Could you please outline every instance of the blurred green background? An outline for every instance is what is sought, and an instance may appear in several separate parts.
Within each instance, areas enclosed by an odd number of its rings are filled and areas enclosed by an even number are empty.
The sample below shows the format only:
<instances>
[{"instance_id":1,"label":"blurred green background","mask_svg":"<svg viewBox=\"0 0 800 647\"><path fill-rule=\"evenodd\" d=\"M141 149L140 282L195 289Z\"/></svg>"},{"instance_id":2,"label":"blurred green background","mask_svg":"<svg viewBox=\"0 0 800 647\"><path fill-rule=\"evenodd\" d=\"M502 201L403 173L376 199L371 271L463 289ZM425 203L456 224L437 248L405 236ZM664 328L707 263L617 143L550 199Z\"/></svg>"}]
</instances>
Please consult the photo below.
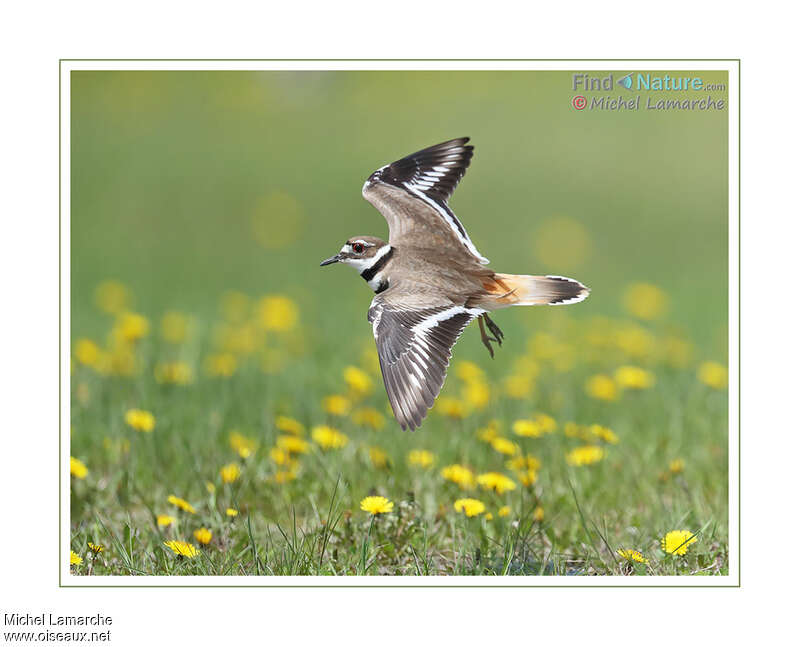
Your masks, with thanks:
<instances>
[{"instance_id":1,"label":"blurred green background","mask_svg":"<svg viewBox=\"0 0 800 647\"><path fill-rule=\"evenodd\" d=\"M620 314L622 290L634 280L659 285L670 297L669 321L698 344L700 355L724 360L727 341L727 111L578 111L571 107L573 72L71 72L71 173L72 336L102 336L108 326L93 307L93 292L99 281L117 279L132 288L135 309L153 316L172 308L200 314L216 311L221 293L235 289L251 295L286 293L299 303L311 344L321 352L345 355L360 351L370 332L365 317L372 293L352 271L343 267L318 268L319 261L337 251L348 237L357 234L388 235L385 220L359 195L363 181L374 169L418 149L453 137L470 136L476 148L473 163L450 203L478 247L497 271L571 275L593 288L590 300L569 311L575 317ZM512 350L524 341L509 332L533 330L558 316L556 308L515 308L497 316ZM467 358L484 354L476 333L460 352ZM725 72L698 72L705 82L727 83Z\"/></svg>"},{"instance_id":2,"label":"blurred green background","mask_svg":"<svg viewBox=\"0 0 800 647\"><path fill-rule=\"evenodd\" d=\"M71 75L71 331L73 339L71 470L72 549L86 558L77 572L142 573L261 573L249 526L272 573L299 572L282 561L288 547L270 538L276 524L298 523L317 537L333 498L348 515L326 557L312 550L301 572L365 572L360 537L371 526L358 502L369 493L387 495L415 533L397 541L383 537L375 573L413 573L417 554L429 555L434 573L500 572L512 555L520 573L628 573L635 567L602 547L644 549L653 574L724 573L727 568L727 334L728 112L645 111L606 111L573 109L572 72L75 72ZM472 325L455 347L453 368L435 409L417 434L403 434L389 417L366 313L373 294L350 267L318 267L352 235L388 236L386 222L361 196L362 183L374 169L419 149L460 135L472 137L476 156L450 204L497 272L570 275L593 289L585 303L560 308L512 308L495 314L506 340L492 362ZM519 484L511 493L461 489L441 473L450 462L481 472L511 471ZM168 561L163 538L190 539L201 522L214 531L203 560ZM659 541L672 529L701 534L687 561L665 553ZM453 502L466 492L484 499L496 520L457 518ZM279 415L291 416L312 435L292 457L280 449L287 439ZM516 428L539 413L551 415L558 432L528 438ZM162 528L157 516L176 512L170 493L196 504L198 511ZM331 450L319 437L321 423L342 430L344 446ZM591 466L570 459L578 442L601 455ZM509 454L534 460L533 476L508 463ZM428 467L409 465L409 451L430 450ZM707 83L728 83L725 73L691 72ZM98 560L86 553L87 540L110 547ZM368 386L357 392L345 376L355 368ZM226 517L228 505L241 509L246 526ZM223 472L233 459L242 473L226 481ZM236 433L255 448L236 455ZM669 93L669 99L704 98L710 93ZM601 441L585 429L613 430ZM534 533L519 544L516 527ZM504 450L490 435L506 433ZM381 525L395 533L396 515ZM636 96L621 87L611 96Z\"/></svg>"}]
</instances>

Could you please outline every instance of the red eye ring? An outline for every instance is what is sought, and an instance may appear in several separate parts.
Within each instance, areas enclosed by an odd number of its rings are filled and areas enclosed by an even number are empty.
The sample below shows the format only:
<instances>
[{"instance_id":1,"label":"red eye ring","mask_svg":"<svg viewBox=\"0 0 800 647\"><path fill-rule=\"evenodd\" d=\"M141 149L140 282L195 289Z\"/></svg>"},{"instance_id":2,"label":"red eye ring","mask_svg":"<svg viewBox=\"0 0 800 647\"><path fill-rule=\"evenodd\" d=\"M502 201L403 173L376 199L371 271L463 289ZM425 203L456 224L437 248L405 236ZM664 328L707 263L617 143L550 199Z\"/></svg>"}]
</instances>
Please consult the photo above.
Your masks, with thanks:
<instances>
[{"instance_id":1,"label":"red eye ring","mask_svg":"<svg viewBox=\"0 0 800 647\"><path fill-rule=\"evenodd\" d=\"M354 252L361 254L364 250L364 245L360 243L355 243L354 245L353 243L353 248Z\"/></svg>"}]
</instances>

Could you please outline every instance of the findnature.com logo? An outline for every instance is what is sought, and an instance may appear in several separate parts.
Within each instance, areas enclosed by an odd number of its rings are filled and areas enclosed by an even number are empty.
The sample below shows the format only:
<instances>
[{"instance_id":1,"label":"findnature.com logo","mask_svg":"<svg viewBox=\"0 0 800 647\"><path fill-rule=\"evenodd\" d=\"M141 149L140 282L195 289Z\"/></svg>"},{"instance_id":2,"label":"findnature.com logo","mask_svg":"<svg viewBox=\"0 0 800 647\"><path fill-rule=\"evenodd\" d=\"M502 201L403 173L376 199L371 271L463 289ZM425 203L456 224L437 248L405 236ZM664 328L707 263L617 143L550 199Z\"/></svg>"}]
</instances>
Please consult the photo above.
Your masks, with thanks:
<instances>
[{"instance_id":1,"label":"findnature.com logo","mask_svg":"<svg viewBox=\"0 0 800 647\"><path fill-rule=\"evenodd\" d=\"M606 75L592 75L585 73L573 73L572 78L572 92L613 92L616 86L629 92L698 93L724 92L728 89L724 83L704 81L702 77L695 74L673 75L667 73L633 72L620 75L612 72ZM706 97L673 99L668 95L662 98L647 95L643 104L641 93L635 96L611 95L589 97L579 94L572 97L571 104L577 110L639 110L642 106L648 110L722 110L726 108L725 98L716 98L707 93Z\"/></svg>"}]
</instances>

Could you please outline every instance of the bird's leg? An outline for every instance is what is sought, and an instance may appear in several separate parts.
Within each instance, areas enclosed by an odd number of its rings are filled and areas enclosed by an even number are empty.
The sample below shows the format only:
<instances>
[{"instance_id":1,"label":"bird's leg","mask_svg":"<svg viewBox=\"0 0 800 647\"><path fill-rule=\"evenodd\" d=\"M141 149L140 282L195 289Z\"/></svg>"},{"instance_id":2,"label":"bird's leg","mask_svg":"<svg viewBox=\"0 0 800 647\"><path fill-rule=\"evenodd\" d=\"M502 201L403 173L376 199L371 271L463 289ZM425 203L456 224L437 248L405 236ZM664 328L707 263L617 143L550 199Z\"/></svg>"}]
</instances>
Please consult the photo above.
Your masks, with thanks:
<instances>
[{"instance_id":1,"label":"bird's leg","mask_svg":"<svg viewBox=\"0 0 800 647\"><path fill-rule=\"evenodd\" d=\"M481 336L481 340L488 350L492 359L494 358L494 353L490 343L490 338L486 334L484 326L483 318L482 316L478 319Z\"/></svg>"},{"instance_id":2,"label":"bird's leg","mask_svg":"<svg viewBox=\"0 0 800 647\"><path fill-rule=\"evenodd\" d=\"M483 318L485 319L486 323L489 328L490 332L494 335L499 346L501 346L504 338L504 335L501 330L490 318L488 314L484 313Z\"/></svg>"},{"instance_id":3,"label":"bird's leg","mask_svg":"<svg viewBox=\"0 0 800 647\"><path fill-rule=\"evenodd\" d=\"M494 352L491 345L491 342L496 342L499 346L502 345L503 333L485 313L478 318L482 341L488 350L492 359L494 356ZM487 324L494 337L487 335L484 326L484 318Z\"/></svg>"}]
</instances>

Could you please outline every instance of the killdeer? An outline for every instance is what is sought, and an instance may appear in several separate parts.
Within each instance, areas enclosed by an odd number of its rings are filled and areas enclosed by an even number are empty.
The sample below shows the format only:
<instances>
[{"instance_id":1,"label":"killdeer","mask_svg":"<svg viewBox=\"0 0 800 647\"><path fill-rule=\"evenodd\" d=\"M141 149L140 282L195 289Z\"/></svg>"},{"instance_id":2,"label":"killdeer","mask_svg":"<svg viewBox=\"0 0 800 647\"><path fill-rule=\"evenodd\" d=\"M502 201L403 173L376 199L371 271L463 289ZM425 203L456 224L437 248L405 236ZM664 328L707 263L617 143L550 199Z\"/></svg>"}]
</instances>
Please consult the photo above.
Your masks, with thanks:
<instances>
[{"instance_id":1,"label":"killdeer","mask_svg":"<svg viewBox=\"0 0 800 647\"><path fill-rule=\"evenodd\" d=\"M482 340L493 358L492 342L501 345L504 336L487 312L515 305L562 305L583 301L590 290L576 280L558 276L534 276L497 273L485 266L490 262L479 253L466 231L447 203L470 163L474 150L466 136L426 148L385 166L372 173L363 185L362 195L386 218L389 228L389 242L370 236L351 237L337 254L321 262L321 267L339 262L354 267L376 294L367 313L376 343L384 383L394 414L402 429L417 429L443 386L452 348L467 324L477 317ZM486 334L484 322L492 336Z\"/></svg>"}]
</instances>

